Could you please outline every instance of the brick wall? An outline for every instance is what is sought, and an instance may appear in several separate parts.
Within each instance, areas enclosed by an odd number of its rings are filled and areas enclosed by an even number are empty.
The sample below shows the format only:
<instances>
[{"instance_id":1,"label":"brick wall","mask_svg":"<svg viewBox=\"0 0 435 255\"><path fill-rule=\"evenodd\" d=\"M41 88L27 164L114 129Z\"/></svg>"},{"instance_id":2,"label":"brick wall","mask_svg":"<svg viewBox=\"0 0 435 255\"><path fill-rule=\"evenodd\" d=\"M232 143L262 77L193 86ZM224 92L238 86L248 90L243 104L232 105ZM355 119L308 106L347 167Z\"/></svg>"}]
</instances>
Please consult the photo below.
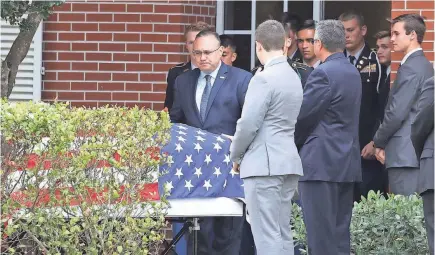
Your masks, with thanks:
<instances>
[{"instance_id":1,"label":"brick wall","mask_svg":"<svg viewBox=\"0 0 435 255\"><path fill-rule=\"evenodd\" d=\"M427 58L434 64L434 51L435 47L434 36L434 24L435 0L423 0L425 1L410 0L400 1L396 0L392 2L392 12L391 17L394 18L402 14L407 13L417 13L425 17L426 26L427 28L422 46L422 47ZM394 80L395 74L398 68L398 66L404 55L403 53L393 52L392 55L392 80Z\"/></svg>"},{"instance_id":2,"label":"brick wall","mask_svg":"<svg viewBox=\"0 0 435 255\"><path fill-rule=\"evenodd\" d=\"M109 2L93 0L84 1L77 0L67 2L58 8L48 21L44 21L43 46L43 65L45 69L42 87L42 100L47 101L70 101L72 105L94 107L108 105L142 106L158 110L162 109L165 96L166 82L166 76L168 69L176 64L187 60L183 42L184 29L186 25L200 20L215 25L215 4L214 0L208 1L149 1L139 0L133 1L117 0Z\"/></svg>"}]
</instances>

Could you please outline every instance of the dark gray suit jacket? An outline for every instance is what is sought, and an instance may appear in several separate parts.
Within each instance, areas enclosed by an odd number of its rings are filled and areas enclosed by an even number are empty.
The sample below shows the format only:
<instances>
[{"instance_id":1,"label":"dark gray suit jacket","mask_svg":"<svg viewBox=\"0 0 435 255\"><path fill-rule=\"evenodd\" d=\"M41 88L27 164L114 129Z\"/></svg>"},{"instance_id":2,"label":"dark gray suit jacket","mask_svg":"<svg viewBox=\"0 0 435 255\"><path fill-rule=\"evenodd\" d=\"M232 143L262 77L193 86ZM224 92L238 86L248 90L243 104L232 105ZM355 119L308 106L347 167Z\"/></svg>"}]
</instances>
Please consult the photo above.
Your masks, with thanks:
<instances>
[{"instance_id":1,"label":"dark gray suit jacket","mask_svg":"<svg viewBox=\"0 0 435 255\"><path fill-rule=\"evenodd\" d=\"M417 109L415 118L411 126L411 137L414 148L418 158L420 158L420 170L418 192L421 193L429 189L434 189L434 77L426 80L418 94Z\"/></svg>"},{"instance_id":2,"label":"dark gray suit jacket","mask_svg":"<svg viewBox=\"0 0 435 255\"><path fill-rule=\"evenodd\" d=\"M356 68L346 59L343 53L335 53L328 57L323 63L313 70L307 81L304 91L303 101L297 121L295 133L295 143L301 148L300 154L303 166L304 175L299 181L357 182L361 180L361 161L358 130L362 88L360 75Z\"/></svg>"},{"instance_id":3,"label":"dark gray suit jacket","mask_svg":"<svg viewBox=\"0 0 435 255\"><path fill-rule=\"evenodd\" d=\"M419 164L411 140L411 122L416 113L416 107L417 93L421 88L423 83L434 75L434 70L431 63L424 56L423 51L419 50L410 55L403 65L400 66L398 71L397 76L391 89L388 101L386 107L383 121L376 133L373 140L376 147L385 149L385 164L386 168L398 168L407 167L418 168Z\"/></svg>"}]
</instances>

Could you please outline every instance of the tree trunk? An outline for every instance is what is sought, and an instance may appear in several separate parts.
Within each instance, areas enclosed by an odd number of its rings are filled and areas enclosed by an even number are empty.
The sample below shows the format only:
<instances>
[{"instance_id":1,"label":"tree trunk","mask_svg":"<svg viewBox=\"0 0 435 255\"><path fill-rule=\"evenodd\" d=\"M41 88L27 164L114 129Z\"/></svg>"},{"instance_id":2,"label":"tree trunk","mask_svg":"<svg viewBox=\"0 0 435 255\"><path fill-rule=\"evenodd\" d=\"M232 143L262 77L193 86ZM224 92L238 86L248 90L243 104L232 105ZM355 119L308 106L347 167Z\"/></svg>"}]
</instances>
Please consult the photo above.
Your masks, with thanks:
<instances>
[{"instance_id":1,"label":"tree trunk","mask_svg":"<svg viewBox=\"0 0 435 255\"><path fill-rule=\"evenodd\" d=\"M1 63L1 98L9 98L10 95L15 84L15 81L19 66L26 56L30 47L32 41L38 27L43 18L42 14L36 13L30 13L27 18L26 24L26 28L21 30L14 42L6 58Z\"/></svg>"}]
</instances>

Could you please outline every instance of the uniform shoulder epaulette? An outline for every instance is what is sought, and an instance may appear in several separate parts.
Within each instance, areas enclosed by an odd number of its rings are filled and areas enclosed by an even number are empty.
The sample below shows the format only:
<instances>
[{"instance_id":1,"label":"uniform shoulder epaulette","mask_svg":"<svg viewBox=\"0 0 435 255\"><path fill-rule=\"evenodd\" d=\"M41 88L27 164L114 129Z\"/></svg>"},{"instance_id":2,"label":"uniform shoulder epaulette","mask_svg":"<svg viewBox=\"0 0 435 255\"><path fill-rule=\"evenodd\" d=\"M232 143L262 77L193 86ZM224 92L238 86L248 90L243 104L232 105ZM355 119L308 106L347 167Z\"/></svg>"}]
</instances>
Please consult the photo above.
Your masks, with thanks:
<instances>
[{"instance_id":1,"label":"uniform shoulder epaulette","mask_svg":"<svg viewBox=\"0 0 435 255\"><path fill-rule=\"evenodd\" d=\"M310 67L307 65L306 64L291 60L292 59L288 59L289 64L293 67L296 68L306 70L308 70Z\"/></svg>"},{"instance_id":2,"label":"uniform shoulder epaulette","mask_svg":"<svg viewBox=\"0 0 435 255\"><path fill-rule=\"evenodd\" d=\"M172 67L171 68L171 69L176 68L178 68L186 66L188 62L184 63L185 62L181 63L180 63Z\"/></svg>"}]
</instances>

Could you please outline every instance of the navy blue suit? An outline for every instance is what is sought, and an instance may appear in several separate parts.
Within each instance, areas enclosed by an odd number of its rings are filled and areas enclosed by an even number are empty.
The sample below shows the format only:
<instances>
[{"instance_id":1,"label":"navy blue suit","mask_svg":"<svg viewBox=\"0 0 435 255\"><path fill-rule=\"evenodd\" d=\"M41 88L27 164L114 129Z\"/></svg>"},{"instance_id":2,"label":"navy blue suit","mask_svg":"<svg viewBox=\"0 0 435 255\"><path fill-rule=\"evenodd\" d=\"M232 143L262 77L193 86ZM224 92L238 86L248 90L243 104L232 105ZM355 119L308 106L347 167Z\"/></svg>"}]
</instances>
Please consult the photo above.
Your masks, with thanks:
<instances>
[{"instance_id":1,"label":"navy blue suit","mask_svg":"<svg viewBox=\"0 0 435 255\"><path fill-rule=\"evenodd\" d=\"M361 161L358 130L362 89L360 76L357 70L345 57L343 53L335 53L330 56L320 65L312 71L304 88L304 96L295 131L295 142L301 147L300 154L304 171L304 176L300 178L299 189L305 222L307 230L308 253L314 255L327 255L350 254L350 233L349 228L352 210L354 182L361 182Z\"/></svg>"},{"instance_id":2,"label":"navy blue suit","mask_svg":"<svg viewBox=\"0 0 435 255\"><path fill-rule=\"evenodd\" d=\"M238 68L229 66L222 63L212 87L207 106L205 121L202 123L196 101L196 90L198 78L201 70L197 69L181 74L175 79L174 94L174 102L170 114L171 121L177 123L181 123L208 131L217 134L221 134L234 135L236 128L237 120L240 118L245 97L246 92L252 75L248 72ZM229 255L239 255L244 217L208 217L203 219L200 230L198 234L198 254ZM188 254L192 254L190 250L192 242L188 243Z\"/></svg>"}]
</instances>

